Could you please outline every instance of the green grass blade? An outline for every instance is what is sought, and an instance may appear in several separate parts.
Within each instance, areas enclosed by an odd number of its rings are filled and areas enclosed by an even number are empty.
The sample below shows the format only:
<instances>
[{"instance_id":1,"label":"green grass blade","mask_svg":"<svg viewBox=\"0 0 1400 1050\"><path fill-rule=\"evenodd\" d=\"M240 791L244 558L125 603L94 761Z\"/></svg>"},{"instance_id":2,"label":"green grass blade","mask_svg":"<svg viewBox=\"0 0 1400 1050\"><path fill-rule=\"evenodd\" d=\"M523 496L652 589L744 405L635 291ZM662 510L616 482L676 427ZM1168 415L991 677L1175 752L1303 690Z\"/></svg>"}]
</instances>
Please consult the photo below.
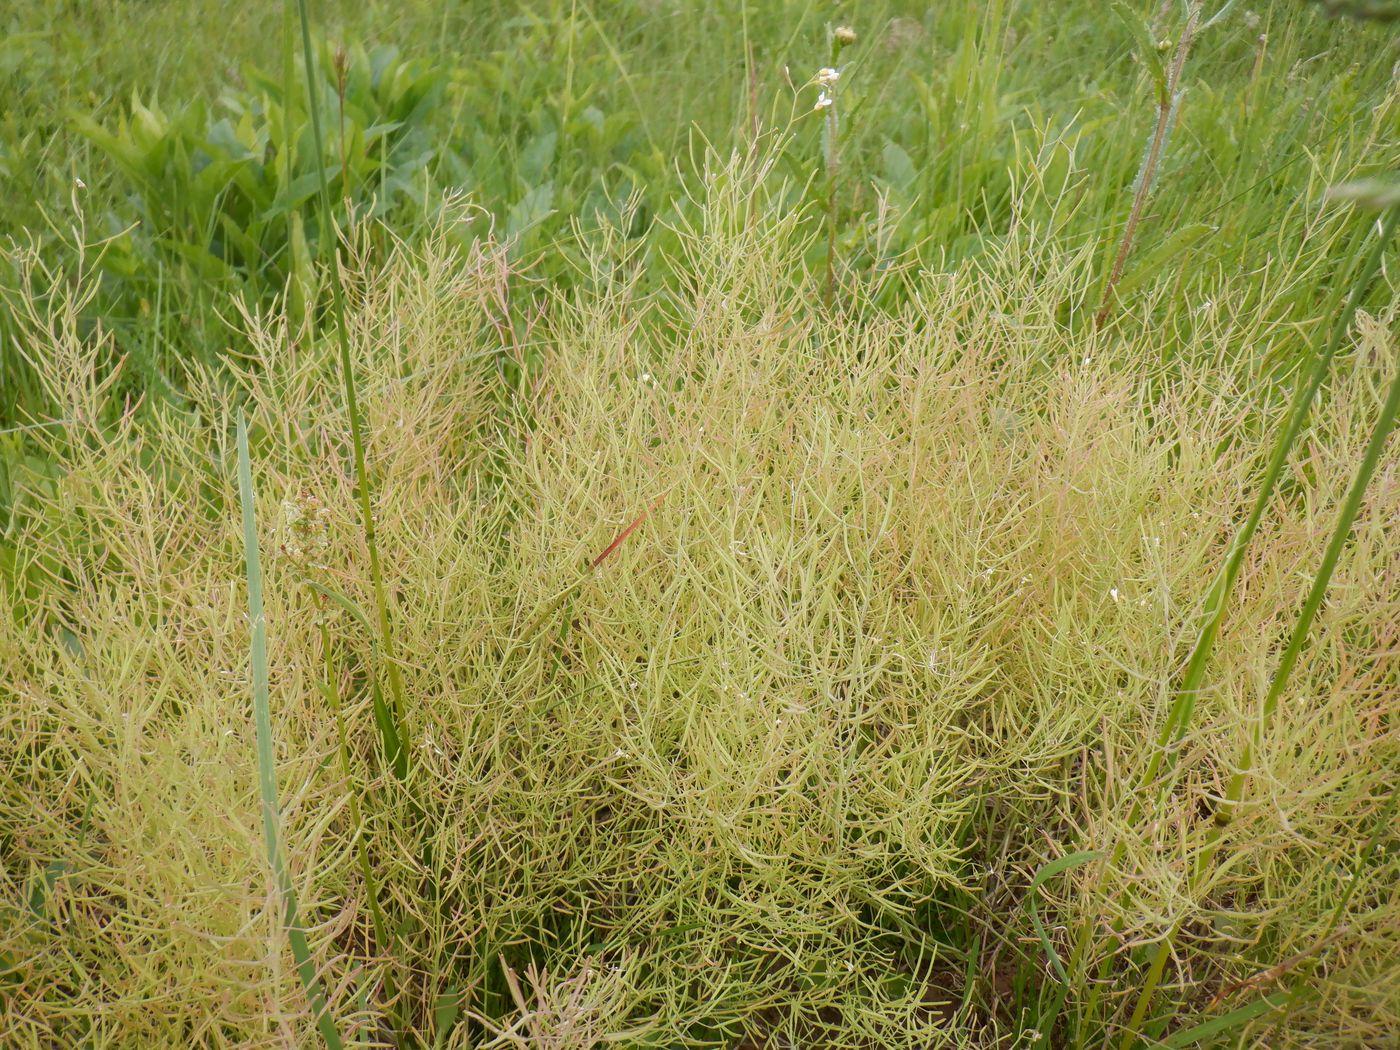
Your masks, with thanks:
<instances>
[{"instance_id":1,"label":"green grass blade","mask_svg":"<svg viewBox=\"0 0 1400 1050\"><path fill-rule=\"evenodd\" d=\"M1027 897L1027 909L1045 955L1061 981L1067 983L1069 978L1039 916L1037 907L1040 889L1046 881L1062 872L1082 865L1102 856L1102 851L1079 851L1043 865L1032 880Z\"/></svg>"},{"instance_id":2,"label":"green grass blade","mask_svg":"<svg viewBox=\"0 0 1400 1050\"><path fill-rule=\"evenodd\" d=\"M1201 633L1143 781L1144 788L1151 788L1160 761L1166 756L1171 769L1167 749L1185 735L1214 640L1225 613L1225 604L1249 543L1311 404L1376 273L1400 219L1400 206L1385 213L1376 242L1332 332L1328 345L1318 356L1306 383L1300 386L1287 427L1278 442L1251 514L1237 537L1224 570L1213 587L1207 607L1213 610ZM1265 700L1261 715L1260 729L1271 721L1284 687L1301 650L1360 507L1360 503L1400 409L1400 375L1396 375L1355 475L1337 524ZM1175 929L1159 943L1122 1042L1125 1048L1131 1043L1154 998L1175 939ZM1247 760L1228 786L1227 797L1231 805L1241 797L1249 764ZM1218 837L1198 863L1197 871L1203 871ZM1142 806L1139 800L1133 806L1131 822L1140 818ZM1165 785L1158 785L1156 797L1161 798Z\"/></svg>"},{"instance_id":3,"label":"green grass blade","mask_svg":"<svg viewBox=\"0 0 1400 1050\"><path fill-rule=\"evenodd\" d=\"M238 474L247 579L253 687L253 701L260 795L266 854L284 904L284 922L299 975L326 1046L336 1050L343 1046L305 935L300 925L295 894L281 851L279 836L279 811L272 737L266 627L262 602L262 581L246 422L240 414L237 423Z\"/></svg>"},{"instance_id":4,"label":"green grass blade","mask_svg":"<svg viewBox=\"0 0 1400 1050\"><path fill-rule=\"evenodd\" d=\"M1377 272L1400 216L1400 207L1388 212L1361 272L1322 352L1315 358L1311 370L1300 383L1249 514L1235 538L1225 562L1210 591L1205 604L1205 617L1169 712L1159 734L1158 746L1141 781L1149 789L1165 761L1170 770L1172 762L1166 752L1186 734L1193 714L1196 699L1203 684L1216 637L1228 609L1228 600L1242 567L1245 553L1271 500L1289 454L1308 417L1312 405L1358 309ZM1143 814L1141 790L1133 804L1129 822L1136 822Z\"/></svg>"},{"instance_id":5,"label":"green grass blade","mask_svg":"<svg viewBox=\"0 0 1400 1050\"><path fill-rule=\"evenodd\" d=\"M338 234L332 208L326 171L322 133L315 81L315 58L310 33L310 22L306 0L297 0L301 28L309 118L312 131L323 227L318 247L328 266L332 295L332 317L339 355L340 370L350 431L362 526L368 554L382 650L398 739L407 745L404 695L401 674L398 666L373 514L372 495L366 460L363 418L360 410L345 314L345 294L340 272Z\"/></svg>"},{"instance_id":6,"label":"green grass blade","mask_svg":"<svg viewBox=\"0 0 1400 1050\"><path fill-rule=\"evenodd\" d=\"M1400 412L1400 369L1397 369L1389 388L1386 400L1355 473L1333 532L1300 614L1281 659L1263 706L1261 727L1266 728L1272 720L1291 673L1306 643L1312 624L1321 605L1341 554L1349 538L1365 494ZM1392 214L1400 214L1400 208L1395 208Z\"/></svg>"},{"instance_id":7,"label":"green grass blade","mask_svg":"<svg viewBox=\"0 0 1400 1050\"><path fill-rule=\"evenodd\" d=\"M1262 997L1227 1013L1175 1033L1168 1037L1151 1045L1172 1050L1194 1046L1236 1029L1253 1020L1266 1015L1287 1005L1297 994L1289 989Z\"/></svg>"}]
</instances>

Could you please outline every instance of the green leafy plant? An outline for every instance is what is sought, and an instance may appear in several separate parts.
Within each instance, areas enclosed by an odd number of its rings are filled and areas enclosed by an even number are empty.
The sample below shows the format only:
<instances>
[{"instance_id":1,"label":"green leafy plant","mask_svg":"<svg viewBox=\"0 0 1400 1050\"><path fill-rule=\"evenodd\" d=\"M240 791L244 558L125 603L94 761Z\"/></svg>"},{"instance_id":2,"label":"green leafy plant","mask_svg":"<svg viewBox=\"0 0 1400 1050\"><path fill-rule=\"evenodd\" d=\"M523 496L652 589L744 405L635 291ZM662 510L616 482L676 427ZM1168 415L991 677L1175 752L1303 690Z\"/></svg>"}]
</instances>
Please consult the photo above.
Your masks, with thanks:
<instances>
[{"instance_id":1,"label":"green leafy plant","mask_svg":"<svg viewBox=\"0 0 1400 1050\"><path fill-rule=\"evenodd\" d=\"M435 177L445 148L433 129L449 74L445 69L403 59L394 48L352 49L339 67L326 44L301 60L311 90L299 94L254 66L244 70L242 87L227 91L212 105L198 98L169 111L156 100L132 96L125 114L111 127L82 114L73 118L74 129L110 157L131 188L126 200L137 223L111 245L103 260L108 280L107 323L150 317L157 302L208 325L195 344L207 361L221 344L223 328L212 316L211 305L240 295L258 306L287 290L294 314L305 317L318 298L321 278L313 262L326 239L352 215L374 219L423 212L437 196ZM309 116L339 133L328 141L314 136ZM110 222L121 224L124 209L116 208ZM329 192L318 192L323 167Z\"/></svg>"}]
</instances>

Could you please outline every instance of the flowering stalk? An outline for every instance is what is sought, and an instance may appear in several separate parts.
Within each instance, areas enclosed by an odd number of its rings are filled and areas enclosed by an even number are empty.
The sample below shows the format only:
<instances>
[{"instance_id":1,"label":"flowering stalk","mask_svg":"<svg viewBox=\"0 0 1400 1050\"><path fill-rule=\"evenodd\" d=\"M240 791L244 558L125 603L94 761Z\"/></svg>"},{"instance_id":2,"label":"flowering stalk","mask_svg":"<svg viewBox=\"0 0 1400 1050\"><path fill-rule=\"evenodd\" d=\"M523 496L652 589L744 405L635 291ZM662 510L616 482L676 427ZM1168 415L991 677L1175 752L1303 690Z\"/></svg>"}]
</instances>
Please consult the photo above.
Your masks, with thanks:
<instances>
[{"instance_id":1,"label":"flowering stalk","mask_svg":"<svg viewBox=\"0 0 1400 1050\"><path fill-rule=\"evenodd\" d=\"M842 50L856 41L856 35L851 28L842 25L830 33L830 65L819 70L815 80L821 91L813 109L824 114L822 142L827 181L827 250L826 257L825 302L828 307L833 306L835 297L835 255L837 191L839 168L839 119L837 101L837 87L841 74L839 59Z\"/></svg>"}]
</instances>

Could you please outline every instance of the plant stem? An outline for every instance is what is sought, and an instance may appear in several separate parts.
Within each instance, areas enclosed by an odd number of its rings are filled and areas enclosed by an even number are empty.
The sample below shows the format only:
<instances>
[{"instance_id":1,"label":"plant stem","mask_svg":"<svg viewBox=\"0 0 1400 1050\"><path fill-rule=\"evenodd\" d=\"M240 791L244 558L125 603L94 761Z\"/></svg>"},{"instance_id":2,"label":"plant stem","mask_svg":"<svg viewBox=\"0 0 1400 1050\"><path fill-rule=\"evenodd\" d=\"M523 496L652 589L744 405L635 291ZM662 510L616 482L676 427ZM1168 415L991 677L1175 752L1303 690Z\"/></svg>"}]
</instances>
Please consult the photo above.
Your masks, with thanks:
<instances>
[{"instance_id":1,"label":"plant stem","mask_svg":"<svg viewBox=\"0 0 1400 1050\"><path fill-rule=\"evenodd\" d=\"M1109 316L1114 290L1123 273L1142 214L1154 183L1171 123L1176 113L1179 84L1201 9L1201 3L1197 0L1190 7L1182 34L1174 55L1173 65L1164 88L1159 94L1157 120L1138 177L1133 203L1105 289L1101 306L1095 318L1095 328L1101 329Z\"/></svg>"},{"instance_id":2,"label":"plant stem","mask_svg":"<svg viewBox=\"0 0 1400 1050\"><path fill-rule=\"evenodd\" d=\"M1200 893L1225 829L1236 813L1252 769L1255 749L1261 747L1293 670L1307 640L1342 551L1348 541L1367 488L1400 412L1400 368L1389 386L1387 397L1356 471L1321 562L1263 702L1251 742L1246 742L1239 765L1227 788L1225 799L1193 868L1190 886L1192 898ZM1319 357L1323 373L1353 320L1362 296L1376 273L1384 251L1400 218L1400 207L1393 207L1386 213L1376 245L1335 329L1327 351ZM1181 924L1179 919L1157 947L1122 1043L1123 1050L1128 1049L1153 998ZM1311 391L1321 381L1316 368Z\"/></svg>"},{"instance_id":3,"label":"plant stem","mask_svg":"<svg viewBox=\"0 0 1400 1050\"><path fill-rule=\"evenodd\" d=\"M319 182L319 194L325 225L319 246L323 256L329 259L333 317L340 358L340 370L349 420L362 526L367 547L382 650L400 744L406 754L410 754L402 678L397 659L374 522L370 481L367 469L362 419L359 407L344 306L345 295L340 270L338 232L332 211L325 169L323 139L314 81L314 56L310 34L307 0L296 0L299 10L310 116Z\"/></svg>"},{"instance_id":4,"label":"plant stem","mask_svg":"<svg viewBox=\"0 0 1400 1050\"><path fill-rule=\"evenodd\" d=\"M278 801L270 708L269 670L262 593L262 580L246 421L240 413L237 422L236 446L248 596L248 616L250 625L253 702L261 809L266 853L284 909L283 922L295 959L297 972L325 1044L331 1050L341 1050L342 1043L305 934L300 924L295 890L281 850L278 821L280 809Z\"/></svg>"},{"instance_id":5,"label":"plant stem","mask_svg":"<svg viewBox=\"0 0 1400 1050\"><path fill-rule=\"evenodd\" d=\"M835 250L837 226L837 191L839 168L839 143L838 88L836 83L829 88L832 103L826 107L824 115L824 154L827 179L827 245L824 302L829 309L835 305ZM837 60L837 46L833 43L832 56L833 69Z\"/></svg>"},{"instance_id":6,"label":"plant stem","mask_svg":"<svg viewBox=\"0 0 1400 1050\"><path fill-rule=\"evenodd\" d=\"M339 762L346 787L357 858L365 888L377 950L383 953L397 944L397 937L391 928L382 909L378 885L369 857L362 809L359 799L359 790L352 772L347 726L345 721L342 698L338 687L332 642L328 625L324 620L319 624L324 676L322 691L332 709L336 724ZM394 962L391 958L383 973L386 1008L393 1023L395 1037L400 1046L404 1046L403 1035L409 1028L397 1011L397 981L394 974ZM321 597L313 594L313 601L322 602Z\"/></svg>"}]
</instances>

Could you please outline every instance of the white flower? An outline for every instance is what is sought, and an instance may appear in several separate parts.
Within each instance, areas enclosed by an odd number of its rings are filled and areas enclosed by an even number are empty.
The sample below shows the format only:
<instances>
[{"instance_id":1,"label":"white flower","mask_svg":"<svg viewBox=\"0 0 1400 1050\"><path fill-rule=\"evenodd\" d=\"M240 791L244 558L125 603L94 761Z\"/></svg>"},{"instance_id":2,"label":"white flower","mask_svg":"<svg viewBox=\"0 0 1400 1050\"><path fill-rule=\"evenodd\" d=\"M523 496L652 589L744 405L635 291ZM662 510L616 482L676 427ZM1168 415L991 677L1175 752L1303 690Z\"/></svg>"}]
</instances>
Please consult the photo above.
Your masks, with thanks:
<instances>
[{"instance_id":1,"label":"white flower","mask_svg":"<svg viewBox=\"0 0 1400 1050\"><path fill-rule=\"evenodd\" d=\"M834 100L823 90L820 95L814 106L814 111L819 111L831 106Z\"/></svg>"},{"instance_id":2,"label":"white flower","mask_svg":"<svg viewBox=\"0 0 1400 1050\"><path fill-rule=\"evenodd\" d=\"M840 71L836 69L828 67L824 67L817 72L816 79L817 83L825 87L829 87L837 82L840 76Z\"/></svg>"},{"instance_id":3,"label":"white flower","mask_svg":"<svg viewBox=\"0 0 1400 1050\"><path fill-rule=\"evenodd\" d=\"M1111 599L1116 603L1120 601L1120 590L1116 587L1111 587L1108 592Z\"/></svg>"}]
</instances>

